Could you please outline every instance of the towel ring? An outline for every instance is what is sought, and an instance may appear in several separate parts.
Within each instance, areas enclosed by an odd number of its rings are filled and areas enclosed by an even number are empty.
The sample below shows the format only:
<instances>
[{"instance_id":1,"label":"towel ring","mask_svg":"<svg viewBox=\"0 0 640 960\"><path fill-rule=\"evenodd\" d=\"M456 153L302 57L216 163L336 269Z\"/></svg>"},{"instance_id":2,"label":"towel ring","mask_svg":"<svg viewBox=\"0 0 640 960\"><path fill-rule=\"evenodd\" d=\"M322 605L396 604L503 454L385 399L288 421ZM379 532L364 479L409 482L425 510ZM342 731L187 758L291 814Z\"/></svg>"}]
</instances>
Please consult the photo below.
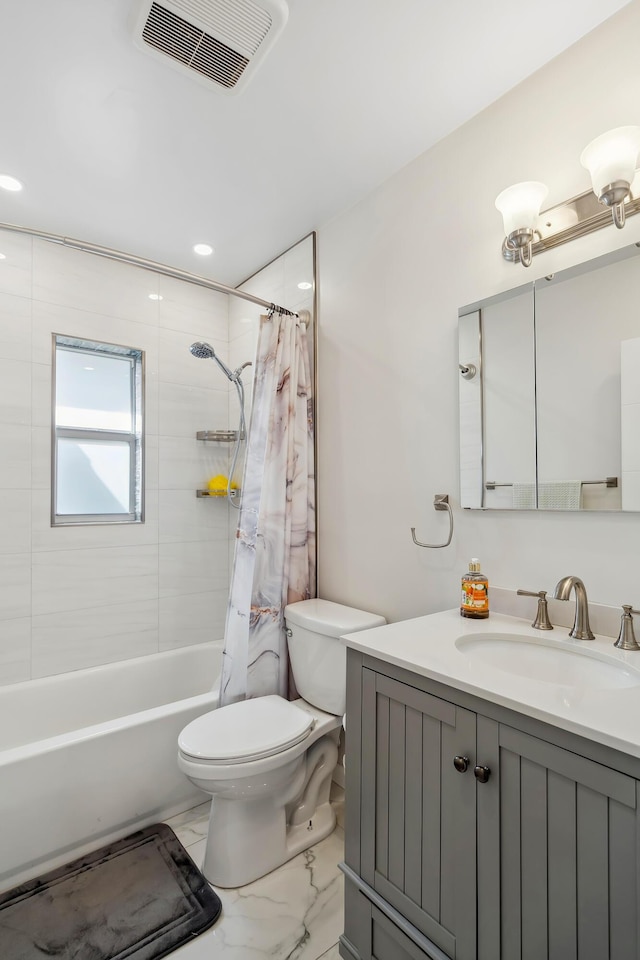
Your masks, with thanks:
<instances>
[{"instance_id":1,"label":"towel ring","mask_svg":"<svg viewBox=\"0 0 640 960\"><path fill-rule=\"evenodd\" d=\"M444 543L434 544L423 543L418 540L415 535L415 527L410 528L413 541L417 546L426 548L437 549L447 547L451 542L454 530L454 523L452 509L449 500L448 494L438 495L437 493L434 497L434 509L438 511L447 510L449 514L449 518L450 526L448 539Z\"/></svg>"}]
</instances>

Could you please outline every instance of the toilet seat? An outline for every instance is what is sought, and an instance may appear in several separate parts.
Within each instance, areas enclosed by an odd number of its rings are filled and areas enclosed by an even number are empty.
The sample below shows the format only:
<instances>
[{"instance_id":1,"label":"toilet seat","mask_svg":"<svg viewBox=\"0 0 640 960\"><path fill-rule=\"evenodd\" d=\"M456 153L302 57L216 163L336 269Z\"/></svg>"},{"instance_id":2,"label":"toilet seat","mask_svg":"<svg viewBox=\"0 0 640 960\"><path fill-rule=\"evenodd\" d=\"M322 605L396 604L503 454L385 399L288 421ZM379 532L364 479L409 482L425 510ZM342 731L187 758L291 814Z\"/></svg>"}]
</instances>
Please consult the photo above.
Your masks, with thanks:
<instances>
[{"instance_id":1,"label":"toilet seat","mask_svg":"<svg viewBox=\"0 0 640 960\"><path fill-rule=\"evenodd\" d=\"M314 724L313 716L281 697L273 695L239 702L220 708L195 719L182 730L178 742L180 751L185 755L201 762L205 761L210 764L232 764L249 762L277 754L306 739Z\"/></svg>"}]
</instances>

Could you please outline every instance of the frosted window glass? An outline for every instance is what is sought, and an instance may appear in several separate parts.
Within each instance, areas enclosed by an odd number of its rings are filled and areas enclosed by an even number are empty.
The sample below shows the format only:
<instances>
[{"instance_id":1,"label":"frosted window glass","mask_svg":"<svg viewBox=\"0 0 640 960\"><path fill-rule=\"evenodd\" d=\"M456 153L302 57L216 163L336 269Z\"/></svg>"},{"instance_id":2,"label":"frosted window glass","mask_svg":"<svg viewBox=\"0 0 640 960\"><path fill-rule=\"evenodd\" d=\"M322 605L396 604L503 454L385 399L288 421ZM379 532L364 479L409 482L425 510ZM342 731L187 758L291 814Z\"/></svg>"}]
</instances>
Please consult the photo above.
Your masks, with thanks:
<instances>
[{"instance_id":1,"label":"frosted window glass","mask_svg":"<svg viewBox=\"0 0 640 960\"><path fill-rule=\"evenodd\" d=\"M57 476L57 493L56 514L63 515L127 514L131 511L130 468L131 446L128 442L80 440L68 438L58 438Z\"/></svg>"},{"instance_id":2,"label":"frosted window glass","mask_svg":"<svg viewBox=\"0 0 640 960\"><path fill-rule=\"evenodd\" d=\"M69 350L58 347L56 353L56 424L60 427L102 429L130 432L133 428L132 393L133 364L129 358L116 356L103 356L78 350Z\"/></svg>"}]
</instances>

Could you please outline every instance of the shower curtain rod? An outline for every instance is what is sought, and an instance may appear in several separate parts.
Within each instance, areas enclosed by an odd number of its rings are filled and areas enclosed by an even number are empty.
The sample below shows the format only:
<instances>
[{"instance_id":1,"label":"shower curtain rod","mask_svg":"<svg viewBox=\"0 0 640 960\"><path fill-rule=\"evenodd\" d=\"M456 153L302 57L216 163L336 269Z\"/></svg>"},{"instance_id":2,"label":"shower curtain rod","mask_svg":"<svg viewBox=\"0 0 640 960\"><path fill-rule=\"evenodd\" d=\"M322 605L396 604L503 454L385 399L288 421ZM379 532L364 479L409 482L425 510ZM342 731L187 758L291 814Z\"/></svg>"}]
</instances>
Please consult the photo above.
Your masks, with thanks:
<instances>
[{"instance_id":1,"label":"shower curtain rod","mask_svg":"<svg viewBox=\"0 0 640 960\"><path fill-rule=\"evenodd\" d=\"M307 325L306 311L302 311L302 316L295 312L216 281L131 254L83 241L18 225L0 222L0 229L24 234L103 257L137 266L150 271L205 287L219 292L237 297L278 312L298 317Z\"/></svg>"}]
</instances>

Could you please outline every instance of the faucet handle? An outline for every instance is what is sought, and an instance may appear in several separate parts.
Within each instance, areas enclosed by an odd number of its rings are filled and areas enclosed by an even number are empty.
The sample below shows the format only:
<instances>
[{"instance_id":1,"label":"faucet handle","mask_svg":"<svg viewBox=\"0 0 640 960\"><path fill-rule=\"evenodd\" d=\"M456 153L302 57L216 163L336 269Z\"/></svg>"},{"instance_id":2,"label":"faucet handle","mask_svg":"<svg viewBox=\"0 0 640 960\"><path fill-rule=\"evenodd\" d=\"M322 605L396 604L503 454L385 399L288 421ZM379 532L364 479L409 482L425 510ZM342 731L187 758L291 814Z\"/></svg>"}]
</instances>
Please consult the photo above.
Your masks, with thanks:
<instances>
[{"instance_id":1,"label":"faucet handle","mask_svg":"<svg viewBox=\"0 0 640 960\"><path fill-rule=\"evenodd\" d=\"M622 613L620 631L618 637L613 645L619 649L630 651L636 651L640 650L640 646L636 640L634 631L632 614L636 613L640 613L640 611L633 609L631 605L622 605L623 615Z\"/></svg>"},{"instance_id":2,"label":"faucet handle","mask_svg":"<svg viewBox=\"0 0 640 960\"><path fill-rule=\"evenodd\" d=\"M552 630L553 626L550 621L548 613L548 603L546 597L547 591L542 590L537 592L532 592L520 589L517 589L517 595L534 597L538 597L538 605L535 619L532 624L532 628L543 630Z\"/></svg>"}]
</instances>

